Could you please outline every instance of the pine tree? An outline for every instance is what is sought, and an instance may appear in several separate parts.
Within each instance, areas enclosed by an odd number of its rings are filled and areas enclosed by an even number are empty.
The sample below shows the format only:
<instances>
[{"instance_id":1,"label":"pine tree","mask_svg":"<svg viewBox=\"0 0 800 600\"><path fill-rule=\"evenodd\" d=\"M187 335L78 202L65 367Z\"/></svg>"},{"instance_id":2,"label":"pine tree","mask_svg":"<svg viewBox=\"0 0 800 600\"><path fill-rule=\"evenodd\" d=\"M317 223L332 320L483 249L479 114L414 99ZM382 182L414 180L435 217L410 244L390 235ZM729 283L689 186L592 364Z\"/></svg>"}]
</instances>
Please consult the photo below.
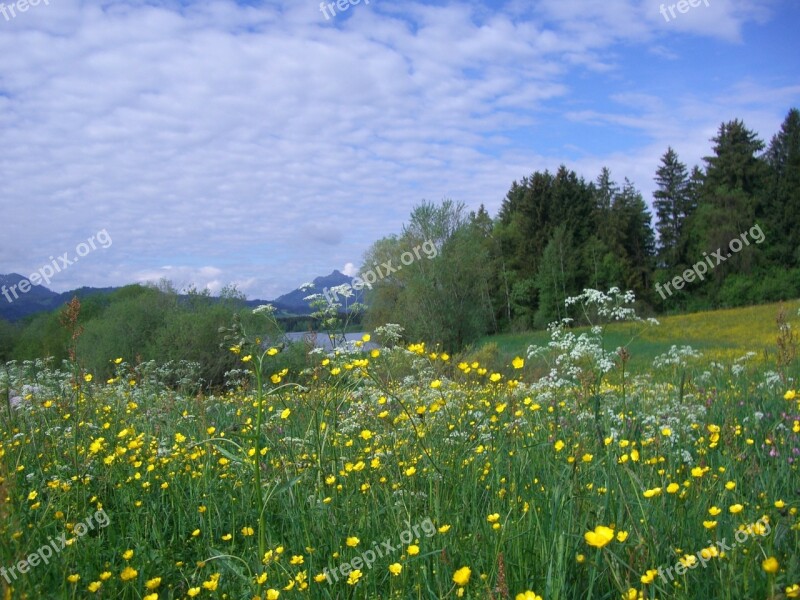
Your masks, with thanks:
<instances>
[{"instance_id":1,"label":"pine tree","mask_svg":"<svg viewBox=\"0 0 800 600\"><path fill-rule=\"evenodd\" d=\"M683 233L683 229L690 210L690 184L685 164L679 161L677 153L670 146L661 159L662 164L657 170L655 180L658 188L653 194L655 199L653 204L657 220L656 227L658 234L658 262L660 266L669 270L673 268L680 263L680 243Z\"/></svg>"}]
</instances>

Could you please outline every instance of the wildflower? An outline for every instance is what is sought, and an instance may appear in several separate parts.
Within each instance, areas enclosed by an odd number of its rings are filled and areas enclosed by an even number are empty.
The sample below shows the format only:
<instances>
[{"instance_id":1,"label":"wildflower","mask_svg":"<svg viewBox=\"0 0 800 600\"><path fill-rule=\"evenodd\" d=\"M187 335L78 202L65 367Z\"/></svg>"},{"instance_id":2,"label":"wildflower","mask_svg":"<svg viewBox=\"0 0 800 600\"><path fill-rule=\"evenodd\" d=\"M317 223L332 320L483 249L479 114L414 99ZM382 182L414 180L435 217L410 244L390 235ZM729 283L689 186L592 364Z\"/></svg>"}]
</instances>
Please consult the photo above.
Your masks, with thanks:
<instances>
[{"instance_id":1,"label":"wildflower","mask_svg":"<svg viewBox=\"0 0 800 600\"><path fill-rule=\"evenodd\" d=\"M144 596L143 599L144 600L158 600L158 594L159 593L155 592Z\"/></svg>"},{"instance_id":2,"label":"wildflower","mask_svg":"<svg viewBox=\"0 0 800 600\"><path fill-rule=\"evenodd\" d=\"M438 380L433 380L430 385L431 388L434 389L438 389L441 387L442 383L441 381L437 379Z\"/></svg>"},{"instance_id":3,"label":"wildflower","mask_svg":"<svg viewBox=\"0 0 800 600\"><path fill-rule=\"evenodd\" d=\"M254 535L254 530L252 527L246 526L241 529L242 536L250 536Z\"/></svg>"},{"instance_id":4,"label":"wildflower","mask_svg":"<svg viewBox=\"0 0 800 600\"><path fill-rule=\"evenodd\" d=\"M269 589L266 594L266 600L278 600L280 593L278 590L273 589Z\"/></svg>"},{"instance_id":5,"label":"wildflower","mask_svg":"<svg viewBox=\"0 0 800 600\"><path fill-rule=\"evenodd\" d=\"M120 574L120 579L123 581L128 581L137 577L138 571L129 566L126 566Z\"/></svg>"},{"instance_id":6,"label":"wildflower","mask_svg":"<svg viewBox=\"0 0 800 600\"><path fill-rule=\"evenodd\" d=\"M703 526L707 529L712 529L716 527L717 525L717 521L713 520L704 520L703 522Z\"/></svg>"},{"instance_id":7,"label":"wildflower","mask_svg":"<svg viewBox=\"0 0 800 600\"><path fill-rule=\"evenodd\" d=\"M471 574L471 568L465 566L455 571L452 577L453 582L459 586L465 586L468 584Z\"/></svg>"},{"instance_id":8,"label":"wildflower","mask_svg":"<svg viewBox=\"0 0 800 600\"><path fill-rule=\"evenodd\" d=\"M67 580L71 583L77 583L80 579L80 575L78 574L70 574L67 578Z\"/></svg>"},{"instance_id":9,"label":"wildflower","mask_svg":"<svg viewBox=\"0 0 800 600\"><path fill-rule=\"evenodd\" d=\"M408 555L410 556L414 556L418 554L420 550L419 546L415 545L411 544L413 545L408 546L407 551Z\"/></svg>"},{"instance_id":10,"label":"wildflower","mask_svg":"<svg viewBox=\"0 0 800 600\"><path fill-rule=\"evenodd\" d=\"M556 452L560 452L565 446L565 443L561 440L557 440L554 445L554 450L555 448Z\"/></svg>"},{"instance_id":11,"label":"wildflower","mask_svg":"<svg viewBox=\"0 0 800 600\"><path fill-rule=\"evenodd\" d=\"M443 525L438 528L438 532L441 534L446 533L450 530L451 526L452 525L446 524L444 525Z\"/></svg>"},{"instance_id":12,"label":"wildflower","mask_svg":"<svg viewBox=\"0 0 800 600\"><path fill-rule=\"evenodd\" d=\"M658 573L658 570L652 569L648 569L645 574L641 576L640 580L642 584L650 584L654 581L655 577Z\"/></svg>"},{"instance_id":13,"label":"wildflower","mask_svg":"<svg viewBox=\"0 0 800 600\"><path fill-rule=\"evenodd\" d=\"M542 600L542 597L529 590L525 590L527 591L520 593L515 596L515 600Z\"/></svg>"},{"instance_id":14,"label":"wildflower","mask_svg":"<svg viewBox=\"0 0 800 600\"><path fill-rule=\"evenodd\" d=\"M512 364L513 368L516 369L522 369L524 366L524 359L518 356L513 359Z\"/></svg>"},{"instance_id":15,"label":"wildflower","mask_svg":"<svg viewBox=\"0 0 800 600\"><path fill-rule=\"evenodd\" d=\"M773 574L777 572L779 568L779 563L775 557L771 556L766 559L762 562L762 567L764 571L770 574Z\"/></svg>"},{"instance_id":16,"label":"wildflower","mask_svg":"<svg viewBox=\"0 0 800 600\"><path fill-rule=\"evenodd\" d=\"M676 493L679 489L680 487L677 483L673 482L674 483L670 483L666 489L667 493L672 494Z\"/></svg>"},{"instance_id":17,"label":"wildflower","mask_svg":"<svg viewBox=\"0 0 800 600\"><path fill-rule=\"evenodd\" d=\"M122 556L125 561L129 560L133 557L134 553L134 551L130 549L129 549L124 552Z\"/></svg>"},{"instance_id":18,"label":"wildflower","mask_svg":"<svg viewBox=\"0 0 800 600\"><path fill-rule=\"evenodd\" d=\"M394 563L390 565L389 565L388 569L391 574L395 576L399 576L401 574L403 566L399 563Z\"/></svg>"},{"instance_id":19,"label":"wildflower","mask_svg":"<svg viewBox=\"0 0 800 600\"><path fill-rule=\"evenodd\" d=\"M787 598L800 598L800 584L794 584L785 588L785 593Z\"/></svg>"},{"instance_id":20,"label":"wildflower","mask_svg":"<svg viewBox=\"0 0 800 600\"><path fill-rule=\"evenodd\" d=\"M493 523L497 522L500 518L500 517L499 513L494 513L487 516L487 520L489 523Z\"/></svg>"},{"instance_id":21,"label":"wildflower","mask_svg":"<svg viewBox=\"0 0 800 600\"><path fill-rule=\"evenodd\" d=\"M352 585L352 586L356 585L363 575L361 570L355 568L349 575L347 581L348 585Z\"/></svg>"},{"instance_id":22,"label":"wildflower","mask_svg":"<svg viewBox=\"0 0 800 600\"><path fill-rule=\"evenodd\" d=\"M715 506L712 506L708 511L711 516L716 516L720 514L722 512L721 509Z\"/></svg>"},{"instance_id":23,"label":"wildflower","mask_svg":"<svg viewBox=\"0 0 800 600\"><path fill-rule=\"evenodd\" d=\"M619 531L616 536L617 541L621 543L625 541L628 537L629 533L626 531Z\"/></svg>"},{"instance_id":24,"label":"wildflower","mask_svg":"<svg viewBox=\"0 0 800 600\"><path fill-rule=\"evenodd\" d=\"M743 509L743 505L739 504L734 504L729 507L729 512L732 514L736 514L742 511Z\"/></svg>"},{"instance_id":25,"label":"wildflower","mask_svg":"<svg viewBox=\"0 0 800 600\"><path fill-rule=\"evenodd\" d=\"M352 536L353 537L348 537L346 540L346 545L349 547L356 547L360 542L359 538Z\"/></svg>"},{"instance_id":26,"label":"wildflower","mask_svg":"<svg viewBox=\"0 0 800 600\"><path fill-rule=\"evenodd\" d=\"M280 418L285 420L286 418L287 420L291 413L291 411L288 407L281 412Z\"/></svg>"},{"instance_id":27,"label":"wildflower","mask_svg":"<svg viewBox=\"0 0 800 600\"><path fill-rule=\"evenodd\" d=\"M576 555L576 561L579 565L580 564L584 563L586 558L584 554L580 554L580 553Z\"/></svg>"},{"instance_id":28,"label":"wildflower","mask_svg":"<svg viewBox=\"0 0 800 600\"><path fill-rule=\"evenodd\" d=\"M796 396L796 394L795 390L788 390L784 395L784 399L788 401L794 400Z\"/></svg>"},{"instance_id":29,"label":"wildflower","mask_svg":"<svg viewBox=\"0 0 800 600\"><path fill-rule=\"evenodd\" d=\"M584 536L586 543L594 547L601 548L614 539L614 531L608 527L600 525L600 526L595 527L594 531L585 532Z\"/></svg>"},{"instance_id":30,"label":"wildflower","mask_svg":"<svg viewBox=\"0 0 800 600\"><path fill-rule=\"evenodd\" d=\"M189 597L194 597L200 594L202 588L198 587L190 587L187 593Z\"/></svg>"},{"instance_id":31,"label":"wildflower","mask_svg":"<svg viewBox=\"0 0 800 600\"><path fill-rule=\"evenodd\" d=\"M155 577L145 582L145 588L149 590L153 590L158 588L160 586L161 582L161 577Z\"/></svg>"},{"instance_id":32,"label":"wildflower","mask_svg":"<svg viewBox=\"0 0 800 600\"><path fill-rule=\"evenodd\" d=\"M291 559L290 560L290 564L293 565L302 565L304 562L304 557L301 555L293 555Z\"/></svg>"}]
</instances>

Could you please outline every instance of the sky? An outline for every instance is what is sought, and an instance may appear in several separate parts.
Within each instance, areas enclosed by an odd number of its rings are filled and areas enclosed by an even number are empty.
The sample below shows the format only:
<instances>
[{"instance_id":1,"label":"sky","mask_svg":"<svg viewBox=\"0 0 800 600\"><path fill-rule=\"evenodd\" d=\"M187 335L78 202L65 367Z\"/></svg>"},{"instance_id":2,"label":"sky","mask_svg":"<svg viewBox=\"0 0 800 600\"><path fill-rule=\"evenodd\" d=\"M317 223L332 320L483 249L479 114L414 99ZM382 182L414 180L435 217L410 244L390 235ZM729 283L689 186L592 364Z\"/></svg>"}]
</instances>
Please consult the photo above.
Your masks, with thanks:
<instances>
[{"instance_id":1,"label":"sky","mask_svg":"<svg viewBox=\"0 0 800 600\"><path fill-rule=\"evenodd\" d=\"M475 211L482 203L494 217L513 181L563 164L592 181L606 165L619 183L627 176L651 203L655 170L669 145L689 167L702 162L721 123L739 118L768 144L791 107L800 107L800 4L795 0L691 0L698 6L651 0L570 0L450 1L361 0L356 4L302 0L200 1L4 0L0 16L0 273L30 274L52 265L49 288L59 292L83 286L102 287L168 279L181 290L190 286L215 292L232 283L251 299L272 299L334 269L356 275L366 250L379 238L400 233L415 204L452 199Z\"/></svg>"}]
</instances>

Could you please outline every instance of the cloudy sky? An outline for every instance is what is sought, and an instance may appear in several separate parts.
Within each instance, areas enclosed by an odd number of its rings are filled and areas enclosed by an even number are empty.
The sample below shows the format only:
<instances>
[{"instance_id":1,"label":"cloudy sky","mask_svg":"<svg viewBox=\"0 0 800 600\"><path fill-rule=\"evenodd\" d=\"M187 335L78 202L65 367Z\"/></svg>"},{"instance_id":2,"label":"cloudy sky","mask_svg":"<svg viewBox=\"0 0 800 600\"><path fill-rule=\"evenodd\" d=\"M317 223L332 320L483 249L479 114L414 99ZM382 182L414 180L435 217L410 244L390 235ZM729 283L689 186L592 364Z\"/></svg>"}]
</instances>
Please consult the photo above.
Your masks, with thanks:
<instances>
[{"instance_id":1,"label":"cloudy sky","mask_svg":"<svg viewBox=\"0 0 800 600\"><path fill-rule=\"evenodd\" d=\"M482 202L494 216L513 180L564 164L591 180L605 164L619 182L627 175L650 201L653 175L662 154L670 144L689 165L701 162L720 123L739 117L768 142L791 107L800 106L800 4L795 0L698 0L683 13L653 0L368 1L322 10L318 0L185 1L43 0L26 10L7 0L0 12L0 272L27 275L67 252L73 259L80 244L105 229L112 243L92 251L55 275L49 288L62 291L83 285L102 286L169 278L178 286L219 287L233 282L251 298L270 299L335 268L353 273L372 241L399 231L415 203L452 198L475 210Z\"/></svg>"}]
</instances>

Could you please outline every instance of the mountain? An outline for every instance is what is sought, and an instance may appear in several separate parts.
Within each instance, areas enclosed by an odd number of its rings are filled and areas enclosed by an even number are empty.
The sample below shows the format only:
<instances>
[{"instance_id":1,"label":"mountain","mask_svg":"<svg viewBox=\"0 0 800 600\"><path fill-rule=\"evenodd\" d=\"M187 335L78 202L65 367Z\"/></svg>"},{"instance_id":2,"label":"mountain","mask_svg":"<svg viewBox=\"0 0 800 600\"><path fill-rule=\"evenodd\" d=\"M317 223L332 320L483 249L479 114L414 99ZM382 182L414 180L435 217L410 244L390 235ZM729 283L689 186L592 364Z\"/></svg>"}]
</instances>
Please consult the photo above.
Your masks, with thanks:
<instances>
[{"instance_id":1,"label":"mountain","mask_svg":"<svg viewBox=\"0 0 800 600\"><path fill-rule=\"evenodd\" d=\"M346 275L335 269L333 272L326 276L317 277L312 281L314 288L309 290L303 291L299 289L294 290L277 298L270 303L279 310L288 313L299 315L306 315L313 312L305 298L315 293L320 293L340 285L349 284L353 281L353 278ZM354 296L350 299L353 301L362 301L361 292L354 292ZM254 305L263 304L266 302L260 301L250 301L247 305Z\"/></svg>"},{"instance_id":2,"label":"mountain","mask_svg":"<svg viewBox=\"0 0 800 600\"><path fill-rule=\"evenodd\" d=\"M0 318L9 321L19 321L30 315L40 312L56 310L71 300L73 296L83 298L97 294L109 294L120 288L111 287L103 288L84 287L61 293L55 292L41 285L29 285L23 282L28 279L16 273L5 275L0 274ZM352 278L335 269L330 275L313 279L315 287L305 292L297 289L281 296L273 301L257 300L246 301L247 306L254 307L264 304L271 304L277 308L279 316L307 315L313 312L304 298L314 293L323 293L324 290L352 282ZM360 292L355 292L352 301L364 301Z\"/></svg>"},{"instance_id":3,"label":"mountain","mask_svg":"<svg viewBox=\"0 0 800 600\"><path fill-rule=\"evenodd\" d=\"M0 274L0 318L9 321L18 321L34 313L55 310L68 302L75 296L82 298L96 294L104 294L112 292L115 288L96 288L84 287L59 294L41 285L31 285L27 278L15 273L5 275Z\"/></svg>"}]
</instances>

